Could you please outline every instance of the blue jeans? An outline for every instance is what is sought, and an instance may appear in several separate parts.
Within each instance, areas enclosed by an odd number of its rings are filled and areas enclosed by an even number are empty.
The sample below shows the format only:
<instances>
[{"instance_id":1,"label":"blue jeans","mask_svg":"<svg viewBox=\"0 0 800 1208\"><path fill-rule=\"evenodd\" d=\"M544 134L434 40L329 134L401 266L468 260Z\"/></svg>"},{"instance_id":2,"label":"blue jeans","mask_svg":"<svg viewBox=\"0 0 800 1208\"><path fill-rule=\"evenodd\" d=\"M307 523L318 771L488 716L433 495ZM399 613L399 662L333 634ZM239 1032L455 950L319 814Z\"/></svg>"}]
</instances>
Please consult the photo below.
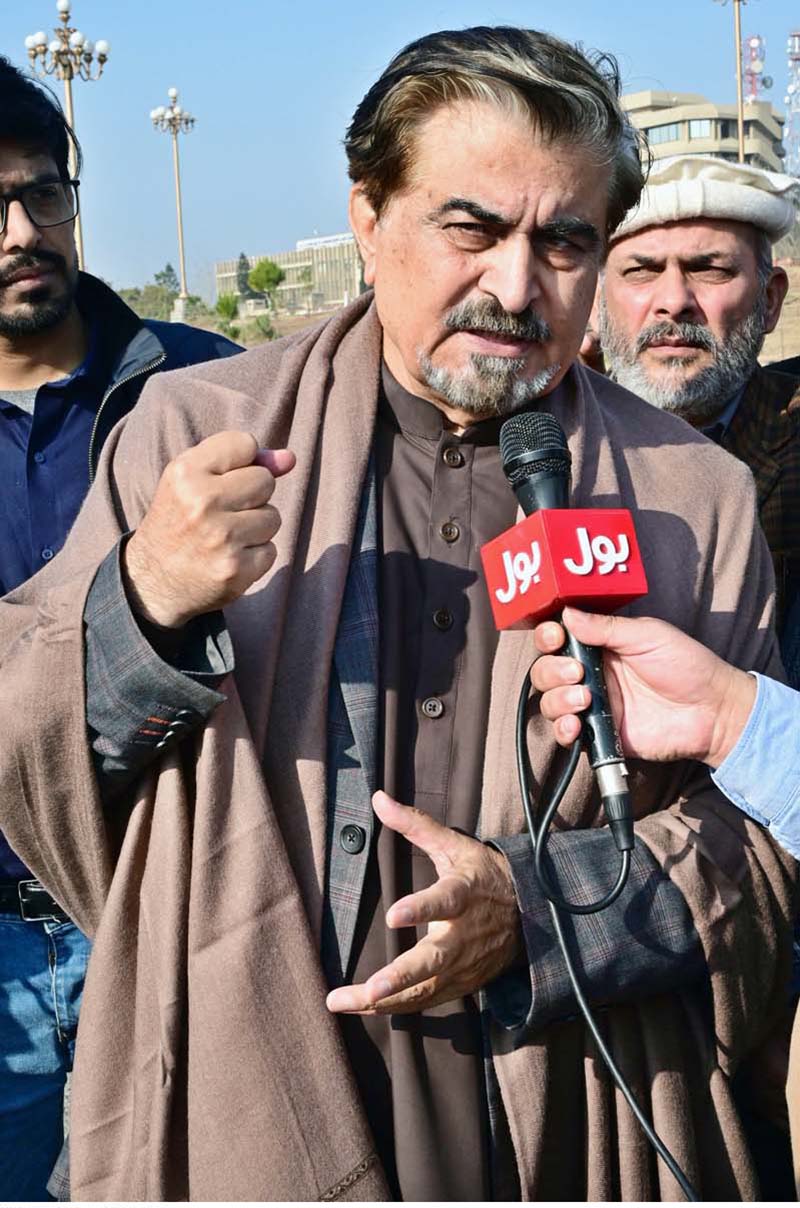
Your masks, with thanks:
<instances>
[{"instance_id":1,"label":"blue jeans","mask_svg":"<svg viewBox=\"0 0 800 1208\"><path fill-rule=\"evenodd\" d=\"M67 1073L72 1069L79 1009L91 942L70 922L26 922L8 913L0 913L0 1200L43 1201L50 1199L45 1186L63 1142L63 1096Z\"/></svg>"}]
</instances>

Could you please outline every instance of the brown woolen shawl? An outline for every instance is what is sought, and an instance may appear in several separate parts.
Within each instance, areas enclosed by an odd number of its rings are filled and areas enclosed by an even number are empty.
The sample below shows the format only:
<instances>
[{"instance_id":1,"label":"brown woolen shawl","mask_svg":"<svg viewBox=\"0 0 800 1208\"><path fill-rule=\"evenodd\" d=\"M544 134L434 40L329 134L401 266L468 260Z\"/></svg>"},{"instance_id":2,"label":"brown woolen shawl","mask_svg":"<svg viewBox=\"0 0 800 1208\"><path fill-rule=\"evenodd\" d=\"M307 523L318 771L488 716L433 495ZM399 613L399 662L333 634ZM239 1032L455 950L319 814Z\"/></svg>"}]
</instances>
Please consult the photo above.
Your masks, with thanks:
<instances>
[{"instance_id":1,"label":"brown woolen shawl","mask_svg":"<svg viewBox=\"0 0 800 1208\"><path fill-rule=\"evenodd\" d=\"M763 1039L786 1009L795 863L715 789L706 770L689 762L661 766L631 760L637 836L679 886L689 906L706 958L710 979L710 1010L703 993L684 988L612 1008L602 1016L612 1051L658 1131L704 1199L757 1198L758 1188L728 1083L742 1057ZM653 409L591 372L578 371L572 401L559 416L573 453L574 506L625 506L631 508L649 581L649 596L624 610L631 615L657 615L677 625L736 665L783 677L771 625L773 583L770 558L757 518L750 471L681 421ZM682 1198L677 1183L651 1151L629 1109L598 1059L582 1023L552 1026L526 1048L508 1052L509 1043L496 1033L497 1068L505 1103L519 1102L528 1091L528 1139L520 1132L521 1114L508 1115L529 1198L668 1200ZM509 757L519 686L530 658L530 638L505 633L495 663L483 796L483 833L489 835L519 829L516 774ZM602 822L586 758L558 812L560 827L588 827ZM561 755L554 750L549 725L536 714L528 726L534 782L545 785ZM591 930L591 919L579 919L566 928L580 934Z\"/></svg>"},{"instance_id":2,"label":"brown woolen shawl","mask_svg":"<svg viewBox=\"0 0 800 1208\"><path fill-rule=\"evenodd\" d=\"M364 298L319 328L235 359L157 377L107 443L95 485L60 558L0 605L3 676L0 707L6 738L0 758L0 822L14 847L95 941L82 1011L72 1108L73 1196L78 1199L381 1199L388 1195L335 1026L325 1009L318 949L325 862L325 762L328 676L377 400L381 331ZM98 801L85 733L82 615L87 592L102 556L143 516L166 461L215 430L251 430L263 445L293 447L299 464L275 489L283 521L274 568L226 613L238 660L228 699L198 736L164 757L106 824ZM695 766L639 767L633 773L639 836L679 884L695 919L712 974L713 1026L698 996L684 991L612 1008L604 1015L613 1050L666 1140L707 1198L752 1197L755 1184L728 1088L728 1074L768 1027L783 991L794 870L761 829L742 819ZM576 504L632 507L652 589L639 610L667 617L740 665L769 670L776 655L769 627L771 574L746 470L686 426L578 368L559 417L573 450ZM555 1024L516 1052L496 1033L497 1066L526 1198L674 1198L674 1181L655 1165L635 1123L595 1060L581 1024ZM529 634L503 634L495 662L482 817L485 836L522 828L513 761L514 706L532 652ZM562 825L585 826L600 822L592 780L584 763L561 811ZM558 756L547 726L535 717L529 726L534 774L542 782Z\"/></svg>"}]
</instances>

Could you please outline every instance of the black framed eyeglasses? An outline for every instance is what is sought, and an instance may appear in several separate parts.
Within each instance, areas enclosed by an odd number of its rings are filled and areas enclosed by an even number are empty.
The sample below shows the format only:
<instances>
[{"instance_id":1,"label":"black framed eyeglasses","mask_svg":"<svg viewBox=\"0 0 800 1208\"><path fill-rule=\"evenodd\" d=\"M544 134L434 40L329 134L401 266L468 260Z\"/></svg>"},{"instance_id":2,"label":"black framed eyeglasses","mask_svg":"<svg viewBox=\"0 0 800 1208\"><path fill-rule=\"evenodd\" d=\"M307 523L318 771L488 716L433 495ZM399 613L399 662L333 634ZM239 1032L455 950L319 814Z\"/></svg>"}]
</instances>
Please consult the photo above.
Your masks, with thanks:
<instances>
[{"instance_id":1,"label":"black framed eyeglasses","mask_svg":"<svg viewBox=\"0 0 800 1208\"><path fill-rule=\"evenodd\" d=\"M42 228L60 225L73 219L77 216L79 208L78 193L79 179L64 180L59 177L32 183L19 189L0 195L0 235L5 231L9 206L12 201L19 201L31 222L36 226Z\"/></svg>"}]
</instances>

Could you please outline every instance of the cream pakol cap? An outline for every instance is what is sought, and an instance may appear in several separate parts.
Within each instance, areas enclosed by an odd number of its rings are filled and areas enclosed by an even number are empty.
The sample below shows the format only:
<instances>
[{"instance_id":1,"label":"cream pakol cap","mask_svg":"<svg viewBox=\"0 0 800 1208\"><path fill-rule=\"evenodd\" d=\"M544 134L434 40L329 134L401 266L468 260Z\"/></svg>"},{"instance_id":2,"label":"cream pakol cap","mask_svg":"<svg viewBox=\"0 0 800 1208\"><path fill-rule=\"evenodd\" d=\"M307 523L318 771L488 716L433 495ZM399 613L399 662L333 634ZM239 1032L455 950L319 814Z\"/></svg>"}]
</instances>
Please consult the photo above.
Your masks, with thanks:
<instances>
[{"instance_id":1,"label":"cream pakol cap","mask_svg":"<svg viewBox=\"0 0 800 1208\"><path fill-rule=\"evenodd\" d=\"M730 220L747 223L766 233L773 243L789 232L797 219L800 206L800 180L794 177L712 157L684 155L655 161L638 206L630 211L609 238L611 243L646 228L671 222L701 218Z\"/></svg>"}]
</instances>

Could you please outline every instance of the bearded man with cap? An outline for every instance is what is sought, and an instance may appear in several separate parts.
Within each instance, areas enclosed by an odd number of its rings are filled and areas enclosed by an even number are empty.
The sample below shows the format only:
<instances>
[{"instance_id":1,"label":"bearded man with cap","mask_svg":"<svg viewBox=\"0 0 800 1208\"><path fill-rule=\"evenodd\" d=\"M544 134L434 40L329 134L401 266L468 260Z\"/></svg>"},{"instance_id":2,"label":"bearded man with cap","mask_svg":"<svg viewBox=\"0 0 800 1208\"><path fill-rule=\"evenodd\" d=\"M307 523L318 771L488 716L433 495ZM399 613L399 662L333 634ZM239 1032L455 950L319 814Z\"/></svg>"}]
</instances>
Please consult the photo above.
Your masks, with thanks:
<instances>
[{"instance_id":1,"label":"bearded man with cap","mask_svg":"<svg viewBox=\"0 0 800 1208\"><path fill-rule=\"evenodd\" d=\"M774 559L777 588L777 617L784 663L793 686L800 684L800 377L764 369L757 361L765 335L776 328L788 287L787 274L772 262L772 245L792 228L800 199L800 183L793 177L715 158L684 155L655 163L639 204L613 234L600 294L601 337L607 370L614 379L654 405L680 415L751 467L755 480L761 521Z\"/></svg>"}]
</instances>

